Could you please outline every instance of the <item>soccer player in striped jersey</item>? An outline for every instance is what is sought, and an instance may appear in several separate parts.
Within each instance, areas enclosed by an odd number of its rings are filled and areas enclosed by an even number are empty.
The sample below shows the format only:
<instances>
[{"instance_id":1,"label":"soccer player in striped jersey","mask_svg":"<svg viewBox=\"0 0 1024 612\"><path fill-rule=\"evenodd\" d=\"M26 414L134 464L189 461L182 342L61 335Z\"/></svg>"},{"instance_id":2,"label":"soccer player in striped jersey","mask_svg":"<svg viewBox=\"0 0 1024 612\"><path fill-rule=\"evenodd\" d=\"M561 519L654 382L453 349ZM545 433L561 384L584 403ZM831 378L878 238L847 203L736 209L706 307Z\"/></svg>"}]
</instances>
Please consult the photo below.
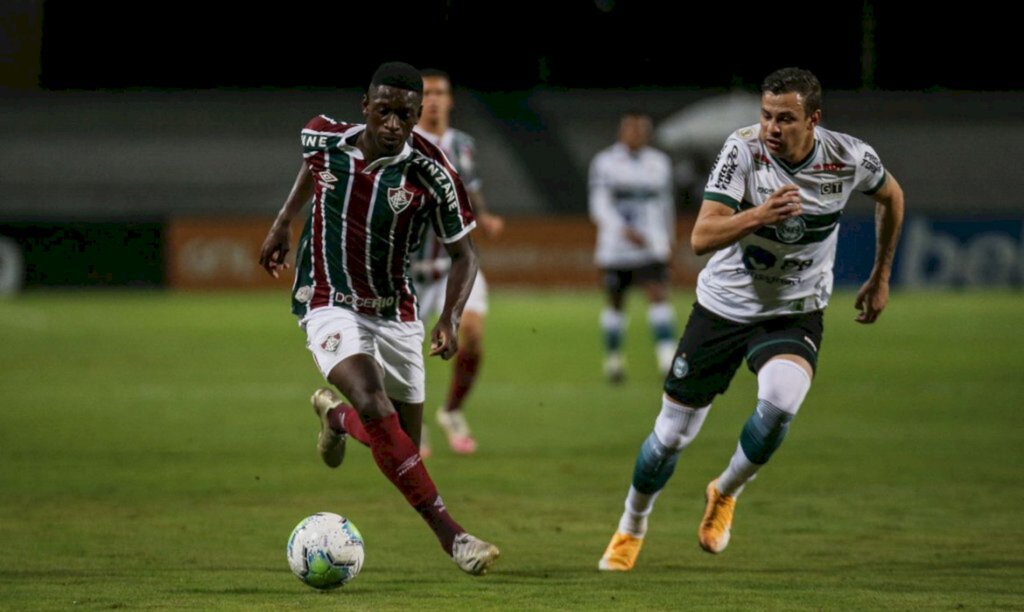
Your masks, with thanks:
<instances>
[{"instance_id":1,"label":"soccer player in striped jersey","mask_svg":"<svg viewBox=\"0 0 1024 612\"><path fill-rule=\"evenodd\" d=\"M310 121L300 135L305 159L291 192L261 248L260 264L275 278L284 267L290 241L290 224L312 194L313 206L299 242L291 306L307 336L307 344L322 375L352 403L343 403L328 387L315 392L311 401L321 424L317 450L330 468L341 464L348 434L369 447L379 468L434 531L443 548L463 571L476 575L485 573L500 554L496 547L470 535L451 517L418 453L424 396L423 325L418 316L417 298L407 271L409 253L415 250L427 224L438 234L452 260L444 307L431 334L431 354L450 359L458 350L457 326L477 270L476 253L469 235L475 225L470 204L459 177L438 148L411 132L418 119L422 97L422 78L409 64L391 62L378 67L361 105L366 125L337 122L322 115Z\"/></svg>"},{"instance_id":2,"label":"soccer player in striped jersey","mask_svg":"<svg viewBox=\"0 0 1024 612\"><path fill-rule=\"evenodd\" d=\"M811 385L823 336L823 312L830 298L839 218L852 192L859 191L874 199L877 223L874 269L856 296L857 322L872 324L887 305L890 271L904 215L904 193L870 146L857 138L821 127L821 85L809 71L785 67L769 75L762 84L760 124L739 129L727 139L709 179L690 243L697 254L714 253L698 278L697 299L665 384L660 414L638 455L620 524L598 565L601 570L626 571L635 566L654 502L673 473L680 453L697 435L715 396L725 392L743 359L758 379L757 403L722 474L707 484L705 513L698 529L698 542L706 552L719 553L729 544L736 500L744 488L780 446Z\"/></svg>"},{"instance_id":3,"label":"soccer player in striped jersey","mask_svg":"<svg viewBox=\"0 0 1024 612\"><path fill-rule=\"evenodd\" d=\"M650 117L643 113L631 112L621 116L617 143L597 154L591 164L589 174L589 213L598 230L595 260L601 271L609 303L600 315L606 351L604 373L612 383L621 382L624 376L624 361L622 353L626 322L623 310L626 292L634 284L643 287L649 302L648 319L655 342L655 351L659 372L666 374L674 355L676 340L675 312L669 300L669 262L675 240L675 214L670 160L666 154L649 146L652 127Z\"/></svg>"},{"instance_id":4,"label":"soccer player in striped jersey","mask_svg":"<svg viewBox=\"0 0 1024 612\"><path fill-rule=\"evenodd\" d=\"M476 171L475 157L476 149L474 140L467 134L450 126L450 116L454 106L450 76L441 70L421 70L424 82L423 109L415 132L441 148L460 176L470 198L477 223L489 238L501 234L504 220L489 213L481 190L482 182ZM459 331L459 348L453 362L453 371L446 401L437 411L436 420L445 433L451 450L460 454L473 454L478 446L461 409L475 382L483 356L484 320L487 310L487 283L482 273L478 272L463 314ZM441 311L451 261L438 238L428 228L428 234L412 257L411 270L417 294L421 300L420 316L425 320ZM430 452L425 426L420 445L421 455L428 456Z\"/></svg>"}]
</instances>

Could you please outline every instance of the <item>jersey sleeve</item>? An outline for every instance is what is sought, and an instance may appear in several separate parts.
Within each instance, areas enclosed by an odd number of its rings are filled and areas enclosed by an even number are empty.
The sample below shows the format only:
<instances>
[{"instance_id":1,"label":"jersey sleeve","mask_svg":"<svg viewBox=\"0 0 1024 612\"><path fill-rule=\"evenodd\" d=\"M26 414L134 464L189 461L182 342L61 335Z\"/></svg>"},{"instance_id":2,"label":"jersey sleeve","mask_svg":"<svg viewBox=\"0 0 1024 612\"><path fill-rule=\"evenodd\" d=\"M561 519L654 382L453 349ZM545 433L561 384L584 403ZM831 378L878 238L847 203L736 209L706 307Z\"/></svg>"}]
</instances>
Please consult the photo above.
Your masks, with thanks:
<instances>
[{"instance_id":1,"label":"jersey sleeve","mask_svg":"<svg viewBox=\"0 0 1024 612\"><path fill-rule=\"evenodd\" d=\"M858 140L852 150L857 163L854 181L854 189L868 195L876 193L886 182L887 173L880 159L874 149L870 145Z\"/></svg>"},{"instance_id":2,"label":"jersey sleeve","mask_svg":"<svg viewBox=\"0 0 1024 612\"><path fill-rule=\"evenodd\" d=\"M458 150L457 155L459 167L457 169L465 187L471 191L479 191L482 187L482 181L477 172L476 161L476 145L474 139L467 135L463 135L458 144Z\"/></svg>"},{"instance_id":3,"label":"jersey sleeve","mask_svg":"<svg viewBox=\"0 0 1024 612\"><path fill-rule=\"evenodd\" d=\"M414 162L419 169L419 174L434 208L430 217L433 230L440 241L446 244L457 241L470 232L476 224L471 204L462 180L441 149L414 131L412 135L412 145L418 156Z\"/></svg>"},{"instance_id":4,"label":"jersey sleeve","mask_svg":"<svg viewBox=\"0 0 1024 612\"><path fill-rule=\"evenodd\" d=\"M302 130L300 138L304 158L314 170L322 170L324 163L324 154L328 147L337 144L338 139L342 133L352 126L342 123L320 114L309 121Z\"/></svg>"},{"instance_id":5,"label":"jersey sleeve","mask_svg":"<svg viewBox=\"0 0 1024 612\"><path fill-rule=\"evenodd\" d=\"M734 137L730 137L726 142L715 161L703 194L703 199L715 201L726 205L738 212L745 193L746 179L750 171L751 165L751 156L746 143Z\"/></svg>"},{"instance_id":6,"label":"jersey sleeve","mask_svg":"<svg viewBox=\"0 0 1024 612\"><path fill-rule=\"evenodd\" d=\"M436 203L432 217L432 227L439 240L443 243L448 244L457 241L470 232L476 224L468 195L460 178L453 168L442 163L436 162L441 172L432 175L429 180L432 185L430 191Z\"/></svg>"},{"instance_id":7,"label":"jersey sleeve","mask_svg":"<svg viewBox=\"0 0 1024 612\"><path fill-rule=\"evenodd\" d=\"M591 161L588 178L589 188L589 194L588 207L591 220L600 227L612 227L623 223L623 219L614 206L612 195L612 187L605 172L604 156L600 154Z\"/></svg>"}]
</instances>

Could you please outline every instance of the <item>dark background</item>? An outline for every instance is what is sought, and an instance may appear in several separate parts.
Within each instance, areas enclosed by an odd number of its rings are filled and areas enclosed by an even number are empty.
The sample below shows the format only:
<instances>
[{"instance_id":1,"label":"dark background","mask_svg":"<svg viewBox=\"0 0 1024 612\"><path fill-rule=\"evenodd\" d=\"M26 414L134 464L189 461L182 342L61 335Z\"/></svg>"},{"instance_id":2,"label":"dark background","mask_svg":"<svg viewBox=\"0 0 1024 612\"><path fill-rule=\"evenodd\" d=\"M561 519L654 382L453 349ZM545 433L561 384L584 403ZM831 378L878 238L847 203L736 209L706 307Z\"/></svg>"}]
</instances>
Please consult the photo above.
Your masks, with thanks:
<instances>
[{"instance_id":1,"label":"dark background","mask_svg":"<svg viewBox=\"0 0 1024 612\"><path fill-rule=\"evenodd\" d=\"M731 2L679 3L611 0L490 3L467 0L400 2L268 3L268 9L254 3L138 2L129 4L56 0L43 4L40 83L46 88L360 87L379 62L399 58L423 67L434 65L448 67L459 84L481 90L517 90L538 86L611 88L754 86L768 72L782 65L799 65L815 71L827 89L926 90L930 89L1007 90L1024 88L1024 73L1018 66L1017 23L993 3L914 4L866 1L764 3L753 5ZM33 2L11 0L11 6L32 6Z\"/></svg>"},{"instance_id":2,"label":"dark background","mask_svg":"<svg viewBox=\"0 0 1024 612\"><path fill-rule=\"evenodd\" d=\"M25 286L163 286L170 261L186 261L218 274L210 283L252 282L251 258L263 236L248 244L235 236L194 236L186 260L166 249L170 229L190 220L263 218L274 214L288 193L298 162L298 130L315 114L357 118L361 91L378 63L396 59L449 70L457 87L455 124L479 139L479 164L491 206L509 218L511 227L561 216L585 219L588 162L613 141L619 114L627 108L648 111L660 127L698 107L704 114L698 124L720 132L711 145L662 145L675 157L678 212L691 216L699 205L706 169L728 131L756 120L756 106L745 119L709 120L740 89L754 90L767 72L792 64L813 70L825 86L825 126L871 142L908 194L909 215L896 278L908 286L964 286L1024 283L1024 251L1020 223L1024 180L1017 163L1024 155L1024 78L1018 21L992 2L928 5L864 0L814 3L664 2L630 0L294 2L0 0L0 294ZM874 253L870 200L861 198L851 201L837 269L839 280L855 281L866 276L871 262L851 256Z\"/></svg>"}]
</instances>

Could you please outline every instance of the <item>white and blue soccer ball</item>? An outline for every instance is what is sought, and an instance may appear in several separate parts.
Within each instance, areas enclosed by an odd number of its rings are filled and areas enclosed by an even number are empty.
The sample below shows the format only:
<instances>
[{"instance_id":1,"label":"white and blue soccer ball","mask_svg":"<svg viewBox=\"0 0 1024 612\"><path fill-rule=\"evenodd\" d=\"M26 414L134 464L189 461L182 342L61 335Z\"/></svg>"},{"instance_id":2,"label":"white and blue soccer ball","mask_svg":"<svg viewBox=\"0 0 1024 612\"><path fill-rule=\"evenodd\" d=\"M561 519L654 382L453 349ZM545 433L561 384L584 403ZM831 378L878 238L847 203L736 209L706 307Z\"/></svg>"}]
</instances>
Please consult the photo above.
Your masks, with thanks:
<instances>
[{"instance_id":1,"label":"white and blue soccer ball","mask_svg":"<svg viewBox=\"0 0 1024 612\"><path fill-rule=\"evenodd\" d=\"M287 544L287 557L291 571L305 584L318 589L333 589L344 585L359 575L364 559L364 542L359 530L347 519L337 514L326 512L321 512L303 519L292 532Z\"/></svg>"}]
</instances>

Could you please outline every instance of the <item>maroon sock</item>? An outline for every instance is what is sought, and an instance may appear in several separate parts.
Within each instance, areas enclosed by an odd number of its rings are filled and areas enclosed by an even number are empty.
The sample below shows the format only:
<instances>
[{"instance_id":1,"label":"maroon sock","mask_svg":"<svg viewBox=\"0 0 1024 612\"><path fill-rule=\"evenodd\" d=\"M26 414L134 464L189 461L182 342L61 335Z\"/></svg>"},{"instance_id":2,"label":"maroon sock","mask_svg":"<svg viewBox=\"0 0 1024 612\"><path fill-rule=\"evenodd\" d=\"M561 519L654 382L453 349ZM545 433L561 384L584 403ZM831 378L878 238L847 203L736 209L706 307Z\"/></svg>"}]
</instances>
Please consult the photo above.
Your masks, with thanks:
<instances>
[{"instance_id":1,"label":"maroon sock","mask_svg":"<svg viewBox=\"0 0 1024 612\"><path fill-rule=\"evenodd\" d=\"M371 439L371 450L378 467L402 493L412 507L416 509L434 532L446 552L451 555L453 539L464 530L448 513L440 496L423 463L416 446L401 428L397 412L382 418L365 422L365 428Z\"/></svg>"},{"instance_id":2,"label":"maroon sock","mask_svg":"<svg viewBox=\"0 0 1024 612\"><path fill-rule=\"evenodd\" d=\"M340 403L328 411L328 419L331 429L338 433L346 432L355 439L365 445L370 446L370 438L366 431L357 411L350 405L344 403Z\"/></svg>"},{"instance_id":3,"label":"maroon sock","mask_svg":"<svg viewBox=\"0 0 1024 612\"><path fill-rule=\"evenodd\" d=\"M450 411L460 410L463 402L470 392L482 360L479 352L471 352L460 350L456 355L453 374L445 410Z\"/></svg>"}]
</instances>

